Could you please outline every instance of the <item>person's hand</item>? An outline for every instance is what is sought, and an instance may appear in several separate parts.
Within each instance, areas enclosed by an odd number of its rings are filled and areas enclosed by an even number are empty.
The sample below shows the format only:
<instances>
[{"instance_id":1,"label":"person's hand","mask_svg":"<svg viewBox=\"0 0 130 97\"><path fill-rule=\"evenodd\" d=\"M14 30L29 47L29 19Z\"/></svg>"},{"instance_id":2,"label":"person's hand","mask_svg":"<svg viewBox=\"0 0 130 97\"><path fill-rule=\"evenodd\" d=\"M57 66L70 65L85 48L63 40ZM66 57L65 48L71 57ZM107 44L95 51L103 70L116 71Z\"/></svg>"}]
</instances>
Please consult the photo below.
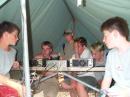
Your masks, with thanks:
<instances>
[{"instance_id":1,"label":"person's hand","mask_svg":"<svg viewBox=\"0 0 130 97\"><path fill-rule=\"evenodd\" d=\"M60 60L65 60L65 57L60 55Z\"/></svg>"},{"instance_id":2,"label":"person's hand","mask_svg":"<svg viewBox=\"0 0 130 97\"><path fill-rule=\"evenodd\" d=\"M76 88L77 84L78 83L74 80L72 80L71 82L71 86L74 90Z\"/></svg>"},{"instance_id":3,"label":"person's hand","mask_svg":"<svg viewBox=\"0 0 130 97\"><path fill-rule=\"evenodd\" d=\"M64 82L61 82L61 86L65 89L72 89L71 85L68 84Z\"/></svg>"},{"instance_id":4,"label":"person's hand","mask_svg":"<svg viewBox=\"0 0 130 97\"><path fill-rule=\"evenodd\" d=\"M109 96L107 97L128 97L128 93L126 89L124 92L123 90L119 92L114 92L108 91L107 95Z\"/></svg>"},{"instance_id":5,"label":"person's hand","mask_svg":"<svg viewBox=\"0 0 130 97\"><path fill-rule=\"evenodd\" d=\"M15 61L13 64L12 68L15 69L19 69L20 67L20 65L18 61Z\"/></svg>"},{"instance_id":6,"label":"person's hand","mask_svg":"<svg viewBox=\"0 0 130 97\"><path fill-rule=\"evenodd\" d=\"M127 88L123 89L125 88L122 89L118 91L114 91L110 89L101 89L102 93L107 95L107 97L130 97L128 96L129 94L129 90ZM124 92L124 90L125 90L125 91ZM103 95L103 97L104 97L104 96Z\"/></svg>"}]
</instances>

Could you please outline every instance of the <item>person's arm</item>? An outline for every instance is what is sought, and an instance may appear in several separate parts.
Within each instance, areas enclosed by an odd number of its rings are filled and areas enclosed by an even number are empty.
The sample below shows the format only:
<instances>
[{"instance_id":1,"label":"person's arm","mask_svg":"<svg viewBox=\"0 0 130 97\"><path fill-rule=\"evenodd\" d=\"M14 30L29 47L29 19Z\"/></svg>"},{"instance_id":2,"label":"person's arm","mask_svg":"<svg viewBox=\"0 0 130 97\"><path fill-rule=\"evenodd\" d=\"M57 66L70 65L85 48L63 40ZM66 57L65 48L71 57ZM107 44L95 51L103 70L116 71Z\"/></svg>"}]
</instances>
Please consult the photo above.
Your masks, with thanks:
<instances>
[{"instance_id":1,"label":"person's arm","mask_svg":"<svg viewBox=\"0 0 130 97\"><path fill-rule=\"evenodd\" d=\"M130 92L129 88L124 88L120 89L120 93L119 91L115 92L114 90L114 92L109 90L106 90L109 88L112 81L112 79L110 78L106 78L108 79L104 79L102 83L101 89L107 93L108 97L129 97L129 93L130 95L129 90ZM104 96L103 95L103 97L104 97Z\"/></svg>"},{"instance_id":2,"label":"person's arm","mask_svg":"<svg viewBox=\"0 0 130 97\"><path fill-rule=\"evenodd\" d=\"M108 89L110 86L112 79L113 78L104 78L102 82L101 87L103 89Z\"/></svg>"},{"instance_id":3,"label":"person's arm","mask_svg":"<svg viewBox=\"0 0 130 97\"><path fill-rule=\"evenodd\" d=\"M16 89L19 94L20 96L21 97L23 96L23 93L25 93L25 87L23 86L19 83L11 79L9 79L9 78L2 75L0 75L0 82L1 84L9 86L15 89L15 91ZM24 90L24 91L23 92L23 90Z\"/></svg>"},{"instance_id":4,"label":"person's arm","mask_svg":"<svg viewBox=\"0 0 130 97\"><path fill-rule=\"evenodd\" d=\"M109 55L108 54L107 59L105 67L105 74L101 85L101 89L108 89L110 87L112 80L111 66L111 60L109 59L111 59Z\"/></svg>"},{"instance_id":5,"label":"person's arm","mask_svg":"<svg viewBox=\"0 0 130 97\"><path fill-rule=\"evenodd\" d=\"M36 54L33 59L43 59L42 53L41 52L37 54Z\"/></svg>"}]
</instances>

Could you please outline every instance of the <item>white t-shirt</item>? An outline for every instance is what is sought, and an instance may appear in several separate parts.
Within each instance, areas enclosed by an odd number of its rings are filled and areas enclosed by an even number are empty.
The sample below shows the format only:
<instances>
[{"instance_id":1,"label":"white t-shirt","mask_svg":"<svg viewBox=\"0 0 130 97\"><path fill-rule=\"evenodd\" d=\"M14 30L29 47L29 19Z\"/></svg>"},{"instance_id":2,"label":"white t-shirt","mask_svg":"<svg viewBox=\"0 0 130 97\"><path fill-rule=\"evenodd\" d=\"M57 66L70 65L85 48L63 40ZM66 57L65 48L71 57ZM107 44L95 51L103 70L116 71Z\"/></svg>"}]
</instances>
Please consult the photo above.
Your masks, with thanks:
<instances>
[{"instance_id":1,"label":"white t-shirt","mask_svg":"<svg viewBox=\"0 0 130 97\"><path fill-rule=\"evenodd\" d=\"M92 58L92 56L90 50L87 48L86 47L80 56L80 58L89 58L87 59ZM94 72L79 72L77 76L79 77L86 76L91 76L95 77L95 76ZM72 59L75 59L75 53L72 57Z\"/></svg>"}]
</instances>

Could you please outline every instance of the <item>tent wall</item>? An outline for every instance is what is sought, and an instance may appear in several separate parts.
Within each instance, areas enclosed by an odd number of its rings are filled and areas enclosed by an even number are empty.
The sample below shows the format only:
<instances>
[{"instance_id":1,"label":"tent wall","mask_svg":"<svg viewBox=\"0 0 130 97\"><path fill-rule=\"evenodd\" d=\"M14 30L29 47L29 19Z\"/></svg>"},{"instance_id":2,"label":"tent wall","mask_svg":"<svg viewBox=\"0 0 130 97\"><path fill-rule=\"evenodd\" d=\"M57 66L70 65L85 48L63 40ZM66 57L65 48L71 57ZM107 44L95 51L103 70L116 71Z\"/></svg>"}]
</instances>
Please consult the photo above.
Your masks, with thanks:
<instances>
[{"instance_id":1,"label":"tent wall","mask_svg":"<svg viewBox=\"0 0 130 97\"><path fill-rule=\"evenodd\" d=\"M38 4L36 0L32 0L35 2L33 2L30 0L31 2L30 1L31 16L32 32L33 33L32 35L34 52L38 52L41 48L40 47L41 42L47 40L52 42L54 46L54 48L56 48L58 44L59 44L63 37L63 33L66 28L68 24L71 20L71 17L63 1L61 0L38 0L40 1ZM34 6L35 3L35 6L38 6L36 7L34 7Z\"/></svg>"},{"instance_id":2,"label":"tent wall","mask_svg":"<svg viewBox=\"0 0 130 97\"><path fill-rule=\"evenodd\" d=\"M114 16L118 16L122 17L127 20L128 24L130 23L130 0L86 0L86 5L84 8L82 5L78 7L76 5L76 0L26 0L30 2L28 2L28 16L29 24L28 28L31 30L28 30L29 38L29 46L29 51L32 55L30 56L32 57L41 50L40 46L41 42L47 40L52 42L54 46L54 50L59 51L61 50L62 46L62 45L65 41L63 37L63 34L64 30L72 28L73 24L72 22L72 18L75 18L75 27L76 37L79 36L84 36L87 40L89 44L99 40L101 41L102 39L102 32L100 31L100 27L103 21L104 21L109 18ZM5 20L10 21L16 23L21 29L21 21L20 4L20 0L11 0L6 4L0 8L0 22L4 21ZM22 43L22 33L25 33L21 31L20 35L20 39L17 46L16 47L18 51L18 57L21 61L22 59L23 50ZM4 0L0 0L0 5L2 5ZM129 25L129 29L130 27L130 25Z\"/></svg>"},{"instance_id":3,"label":"tent wall","mask_svg":"<svg viewBox=\"0 0 130 97\"><path fill-rule=\"evenodd\" d=\"M66 0L67 3L72 12L76 19L77 24L76 29L76 33L77 31L78 36L85 36L89 43L96 42L94 41L100 40L101 42L102 38L102 33L100 31L100 27L103 21L104 21L109 18L114 16L118 16L122 17L127 20L127 21L129 25L130 24L130 9L129 3L130 5L130 0L86 0L86 5L84 8L82 5L78 7L77 8L76 1L77 0ZM130 29L130 25L129 26Z\"/></svg>"},{"instance_id":4,"label":"tent wall","mask_svg":"<svg viewBox=\"0 0 130 97\"><path fill-rule=\"evenodd\" d=\"M60 43L60 41L62 41L64 29L66 29L72 18L67 9L63 1L61 0L29 0L30 17L29 17L31 21L30 20L30 24L31 24L29 29L31 28L28 33L30 33L29 36L29 41L31 38L32 48L29 48L29 50L33 49L33 52L29 52L34 54L31 56L32 57L37 53L41 50L41 42L47 40L52 42L55 49ZM13 22L19 25L19 26L21 29L20 4L19 0L11 0L7 5L0 9L0 22L4 21L5 20ZM18 59L22 60L23 55L22 40L22 36L21 34L25 32L21 32L20 35L20 39L17 46L18 52ZM33 36L30 36L31 35Z\"/></svg>"},{"instance_id":5,"label":"tent wall","mask_svg":"<svg viewBox=\"0 0 130 97\"><path fill-rule=\"evenodd\" d=\"M20 1L18 0L12 0L10 1L5 5L1 8L0 9L0 22L5 21L9 21L14 23L18 25L20 28L21 30L21 16L20 9L21 11L20 6ZM19 36L20 39L18 43L16 49L17 47L18 53L18 58L22 60L23 54L22 56L23 52L23 48L22 45L23 47L22 42L22 31Z\"/></svg>"}]
</instances>

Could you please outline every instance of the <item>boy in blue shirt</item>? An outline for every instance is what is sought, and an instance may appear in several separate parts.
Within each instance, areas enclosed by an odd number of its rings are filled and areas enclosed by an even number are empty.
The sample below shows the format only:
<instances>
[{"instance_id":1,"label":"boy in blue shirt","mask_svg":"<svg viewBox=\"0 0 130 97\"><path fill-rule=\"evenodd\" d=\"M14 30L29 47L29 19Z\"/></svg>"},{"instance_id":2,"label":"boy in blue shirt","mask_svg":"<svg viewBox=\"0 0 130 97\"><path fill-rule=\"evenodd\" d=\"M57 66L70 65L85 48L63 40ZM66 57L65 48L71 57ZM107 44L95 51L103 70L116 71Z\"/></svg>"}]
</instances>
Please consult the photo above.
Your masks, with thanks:
<instances>
[{"instance_id":1,"label":"boy in blue shirt","mask_svg":"<svg viewBox=\"0 0 130 97\"><path fill-rule=\"evenodd\" d=\"M104 22L101 27L101 30L103 33L104 34L103 41L109 49L111 49L108 54L107 57L106 65L105 70L105 75L102 84L102 90L104 90L106 91L108 96L111 97L130 97L130 70L130 59L129 61L130 53L130 42L128 41L129 31L127 21L120 17L113 17ZM115 84L110 88L109 88L113 77Z\"/></svg>"}]
</instances>

